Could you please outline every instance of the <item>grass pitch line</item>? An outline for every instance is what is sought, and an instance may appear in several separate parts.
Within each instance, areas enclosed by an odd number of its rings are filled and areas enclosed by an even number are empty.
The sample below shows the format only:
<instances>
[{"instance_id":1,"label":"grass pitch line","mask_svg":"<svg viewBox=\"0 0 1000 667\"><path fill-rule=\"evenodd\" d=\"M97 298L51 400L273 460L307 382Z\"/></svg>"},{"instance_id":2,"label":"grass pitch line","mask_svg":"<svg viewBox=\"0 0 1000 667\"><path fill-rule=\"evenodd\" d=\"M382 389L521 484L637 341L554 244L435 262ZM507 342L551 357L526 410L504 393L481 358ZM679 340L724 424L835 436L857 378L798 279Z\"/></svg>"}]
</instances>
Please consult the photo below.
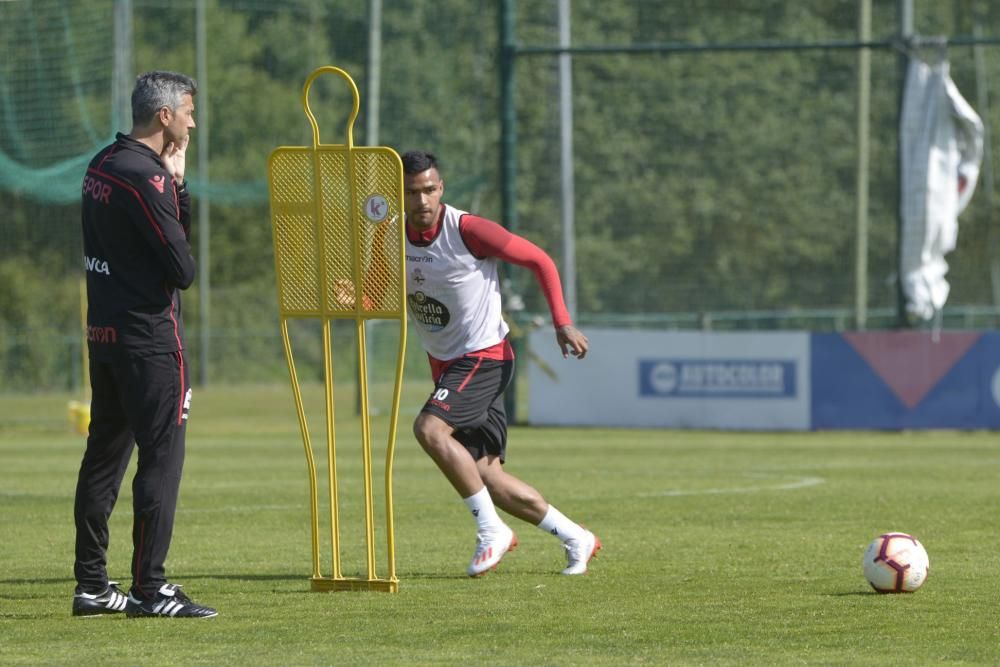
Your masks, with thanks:
<instances>
[{"instance_id":1,"label":"grass pitch line","mask_svg":"<svg viewBox=\"0 0 1000 667\"><path fill-rule=\"evenodd\" d=\"M797 478L788 482L778 484L723 488L714 488L695 490L669 490L657 492L641 493L637 495L640 497L671 497L701 495L713 495L754 493L768 491L782 491L802 489L825 483L825 478L808 476ZM765 475L753 474L748 474L749 477L761 477Z\"/></svg>"}]
</instances>

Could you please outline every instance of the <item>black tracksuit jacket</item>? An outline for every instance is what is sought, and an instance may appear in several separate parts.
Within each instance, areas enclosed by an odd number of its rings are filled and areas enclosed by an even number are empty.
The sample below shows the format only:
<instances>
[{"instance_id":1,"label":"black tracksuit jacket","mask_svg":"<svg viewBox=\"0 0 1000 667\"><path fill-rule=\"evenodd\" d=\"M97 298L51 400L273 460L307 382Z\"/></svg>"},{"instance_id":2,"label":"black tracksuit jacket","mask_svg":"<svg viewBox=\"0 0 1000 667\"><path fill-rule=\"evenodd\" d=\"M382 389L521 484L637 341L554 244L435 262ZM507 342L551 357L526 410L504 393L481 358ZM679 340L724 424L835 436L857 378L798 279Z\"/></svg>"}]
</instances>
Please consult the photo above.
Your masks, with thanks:
<instances>
[{"instance_id":1,"label":"black tracksuit jacket","mask_svg":"<svg viewBox=\"0 0 1000 667\"><path fill-rule=\"evenodd\" d=\"M191 203L189 193L167 173L158 155L151 148L119 132L115 142L103 150L91 161L84 179L82 198L82 220L88 296L88 338L91 356L97 360L110 360L121 355L140 356L181 351L184 339L179 290L186 289L194 280L196 269L189 241Z\"/></svg>"}]
</instances>

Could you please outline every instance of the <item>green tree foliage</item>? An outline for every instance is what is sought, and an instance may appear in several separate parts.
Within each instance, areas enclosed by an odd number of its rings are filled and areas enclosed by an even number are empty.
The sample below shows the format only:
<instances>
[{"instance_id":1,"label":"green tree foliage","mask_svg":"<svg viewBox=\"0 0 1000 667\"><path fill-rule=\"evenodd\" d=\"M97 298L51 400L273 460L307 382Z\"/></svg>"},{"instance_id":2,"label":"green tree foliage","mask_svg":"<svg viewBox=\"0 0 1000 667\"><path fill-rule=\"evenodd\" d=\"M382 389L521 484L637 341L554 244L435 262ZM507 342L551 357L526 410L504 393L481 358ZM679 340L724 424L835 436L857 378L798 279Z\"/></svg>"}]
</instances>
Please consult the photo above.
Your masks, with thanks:
<instances>
[{"instance_id":1,"label":"green tree foliage","mask_svg":"<svg viewBox=\"0 0 1000 667\"><path fill-rule=\"evenodd\" d=\"M581 316L850 308L854 302L858 54L852 49L579 54L573 57L573 120L578 310ZM352 0L207 0L207 68L187 170L198 201L209 200L210 229L195 222L194 243L208 236L212 293L210 322L199 322L197 292L185 295L190 344L197 348L196 330L209 325L214 335L211 377L237 379L282 366L277 326L266 179L267 156L279 145L309 145L313 136L300 101L304 80L318 65L333 64L351 72L361 92L361 112L353 129L354 144L370 144L369 3ZM449 203L499 220L501 213L498 1L494 0L406 0L383 4L379 138L381 146L431 149L442 159ZM0 36L7 55L0 71L0 157L34 170L95 152L111 135L112 3L101 0L0 3ZM23 187L0 188L0 350L6 370L21 368L18 383L53 384L45 369L68 367L79 312L73 294L81 273L78 206L40 202ZM572 45L602 47L854 41L858 4L850 0L685 0L572 1ZM550 54L528 54L516 60L518 230L561 260L558 59ZM901 75L898 50L872 51L869 306L895 307L897 165L896 130ZM174 69L196 74L195 1L134 0L134 70ZM962 219L958 250L950 257L953 304L993 304L990 268L998 253L986 179ZM959 35L1000 35L1000 5L973 0L915 3L918 33ZM314 85L310 100L324 143L345 143L351 97L341 80L325 76ZM958 89L978 108L980 83L1000 91L1000 47L985 46L983 78L978 81L971 47L948 48ZM518 46L554 46L559 41L554 0L515 2ZM897 32L897 2L874 2L873 40L889 39ZM513 269L532 313L547 310L528 277ZM210 173L198 174L198 142L208 141ZM38 344L40 330L58 331L51 351ZM996 127L1000 111L995 103L983 110L988 125ZM67 181L74 193L83 171Z\"/></svg>"}]
</instances>

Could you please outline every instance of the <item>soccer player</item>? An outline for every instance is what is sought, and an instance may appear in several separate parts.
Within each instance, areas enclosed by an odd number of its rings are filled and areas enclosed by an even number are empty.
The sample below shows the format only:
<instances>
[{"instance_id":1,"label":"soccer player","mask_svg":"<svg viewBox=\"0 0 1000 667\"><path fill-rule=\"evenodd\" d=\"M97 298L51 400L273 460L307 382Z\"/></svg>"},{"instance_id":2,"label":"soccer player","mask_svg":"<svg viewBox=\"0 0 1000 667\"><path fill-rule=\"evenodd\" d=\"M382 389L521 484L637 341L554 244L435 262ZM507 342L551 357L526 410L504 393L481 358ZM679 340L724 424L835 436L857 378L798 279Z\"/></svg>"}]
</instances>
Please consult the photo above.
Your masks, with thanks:
<instances>
[{"instance_id":1,"label":"soccer player","mask_svg":"<svg viewBox=\"0 0 1000 667\"><path fill-rule=\"evenodd\" d=\"M191 399L179 291L191 286L196 269L189 242L191 202L184 182L185 154L194 120L195 80L173 72L149 72L138 77L131 97L133 125L130 135L120 134L90 162L83 182L82 221L88 300L87 326L92 395L90 432L79 473L75 499L76 544L74 569L77 585L72 607L73 616L89 616L124 612L129 616L214 617L216 610L196 604L165 577L165 560L170 545L185 448L185 433ZM133 450L138 445L138 462L133 484L133 527L132 584L127 596L108 577L105 558L109 542L108 522Z\"/></svg>"},{"instance_id":2,"label":"soccer player","mask_svg":"<svg viewBox=\"0 0 1000 667\"><path fill-rule=\"evenodd\" d=\"M477 546L466 573L478 577L496 567L505 553L518 545L515 534L496 512L496 507L561 539L568 561L563 575L584 574L601 543L593 533L573 522L546 501L536 489L503 470L506 456L507 424L502 395L514 375L514 355L507 337L509 329L501 315L501 296L498 277L498 259L525 267L533 271L551 309L557 342L566 358L570 354L582 360L588 350L588 340L572 323L563 300L558 272L551 258L531 242L513 234L496 223L441 203L445 187L434 154L414 150L403 155L406 228L407 305L430 361L435 387L414 423L414 435L463 500L477 523Z\"/></svg>"}]
</instances>

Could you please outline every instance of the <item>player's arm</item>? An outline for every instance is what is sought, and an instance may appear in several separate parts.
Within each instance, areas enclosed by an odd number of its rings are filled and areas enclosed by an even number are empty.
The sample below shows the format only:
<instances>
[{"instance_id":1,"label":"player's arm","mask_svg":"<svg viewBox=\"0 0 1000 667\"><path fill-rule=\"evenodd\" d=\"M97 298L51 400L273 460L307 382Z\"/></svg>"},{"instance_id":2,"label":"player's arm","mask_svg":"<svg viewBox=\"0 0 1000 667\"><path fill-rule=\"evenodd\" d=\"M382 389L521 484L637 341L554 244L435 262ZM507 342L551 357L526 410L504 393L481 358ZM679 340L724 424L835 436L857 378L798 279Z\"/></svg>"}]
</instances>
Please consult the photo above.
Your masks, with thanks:
<instances>
[{"instance_id":1,"label":"player's arm","mask_svg":"<svg viewBox=\"0 0 1000 667\"><path fill-rule=\"evenodd\" d=\"M170 176L175 190L175 194L180 212L179 220L187 238L190 239L191 214L191 199L186 187L185 179L186 165L186 150L190 141L190 134L182 139L179 143L171 141L166 145L161 153L160 157L164 167Z\"/></svg>"},{"instance_id":2,"label":"player's arm","mask_svg":"<svg viewBox=\"0 0 1000 667\"><path fill-rule=\"evenodd\" d=\"M589 341L573 324L563 298L560 278L557 267L551 257L540 248L528 240L512 233L495 222L467 214L460 222L460 231L467 246L477 257L495 257L528 269L532 271L548 303L556 331L556 338L564 357L570 354L583 359L589 348Z\"/></svg>"},{"instance_id":3,"label":"player's arm","mask_svg":"<svg viewBox=\"0 0 1000 667\"><path fill-rule=\"evenodd\" d=\"M177 207L179 211L179 221L186 237L190 242L192 210L191 196L184 182L175 182L173 184L177 201Z\"/></svg>"},{"instance_id":4,"label":"player's arm","mask_svg":"<svg viewBox=\"0 0 1000 667\"><path fill-rule=\"evenodd\" d=\"M179 193L173 183L170 175L163 171L158 170L147 178L140 178L133 186L135 196L127 198L132 219L156 256L170 286L184 290L191 285L195 277L196 267L184 223L190 224L191 208L190 196L183 187Z\"/></svg>"}]
</instances>

